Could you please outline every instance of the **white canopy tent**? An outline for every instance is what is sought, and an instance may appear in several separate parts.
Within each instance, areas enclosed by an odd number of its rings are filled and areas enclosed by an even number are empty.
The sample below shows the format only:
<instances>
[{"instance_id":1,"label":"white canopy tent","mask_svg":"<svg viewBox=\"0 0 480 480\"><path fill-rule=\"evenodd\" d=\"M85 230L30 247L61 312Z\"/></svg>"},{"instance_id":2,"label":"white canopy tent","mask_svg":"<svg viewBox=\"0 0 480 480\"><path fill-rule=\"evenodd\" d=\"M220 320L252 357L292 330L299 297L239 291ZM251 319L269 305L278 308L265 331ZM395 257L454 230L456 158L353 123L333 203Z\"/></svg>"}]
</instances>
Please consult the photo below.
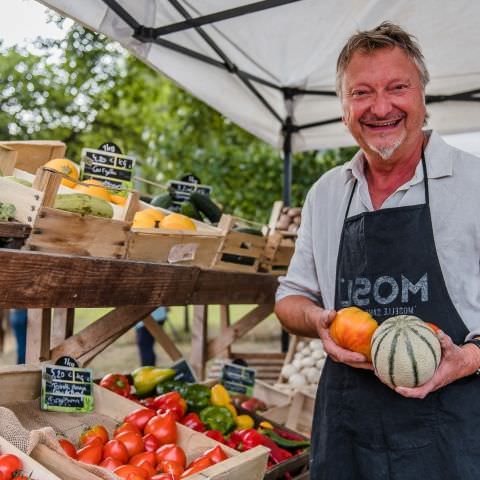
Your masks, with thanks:
<instances>
[{"instance_id":1,"label":"white canopy tent","mask_svg":"<svg viewBox=\"0 0 480 480\"><path fill-rule=\"evenodd\" d=\"M347 38L356 30L374 27L384 20L390 20L401 25L419 38L431 75L431 81L427 89L428 110L430 115L429 126L442 134L447 134L480 130L480 30L478 26L480 15L480 0L437 1L431 0L217 0L38 0L52 9L116 40L142 60L156 69L248 131L279 149L283 148L285 155L284 199L289 202L291 176L290 153L296 151L352 145L354 141L340 120L340 106L334 92L336 58Z\"/></svg>"}]
</instances>

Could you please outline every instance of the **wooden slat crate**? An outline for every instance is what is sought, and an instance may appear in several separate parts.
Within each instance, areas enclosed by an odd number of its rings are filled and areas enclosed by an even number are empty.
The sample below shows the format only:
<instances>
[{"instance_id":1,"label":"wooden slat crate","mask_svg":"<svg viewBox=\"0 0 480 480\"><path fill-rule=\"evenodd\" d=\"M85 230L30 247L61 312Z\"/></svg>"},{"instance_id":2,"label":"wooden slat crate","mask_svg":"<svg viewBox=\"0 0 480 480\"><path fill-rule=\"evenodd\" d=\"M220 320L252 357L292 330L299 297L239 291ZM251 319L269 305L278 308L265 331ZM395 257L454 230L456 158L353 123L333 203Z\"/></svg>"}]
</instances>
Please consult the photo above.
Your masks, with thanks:
<instances>
[{"instance_id":1,"label":"wooden slat crate","mask_svg":"<svg viewBox=\"0 0 480 480\"><path fill-rule=\"evenodd\" d=\"M38 169L51 159L64 157L66 149L66 145L62 141L44 140L36 140L34 141L4 141L0 142L0 145L6 147L15 152L16 164L16 168L30 173L35 174Z\"/></svg>"},{"instance_id":2,"label":"wooden slat crate","mask_svg":"<svg viewBox=\"0 0 480 480\"><path fill-rule=\"evenodd\" d=\"M103 388L94 385L94 396L95 412L91 414L65 414L54 412L49 413L49 425L55 429L61 422L62 415L67 415L69 424L78 426L80 433L82 425L90 425L98 421L99 415L108 431L113 431L126 415L139 407L137 404ZM263 478L267 461L268 449L260 447L241 453L222 445L222 448L230 458L188 478L192 480L215 480L238 479L259 480ZM0 368L0 405L9 407L13 409L21 402L30 402L38 398L40 393L41 377L41 372L38 367L25 365L16 367L6 367ZM32 457L62 478L67 478L71 480L98 480L99 477L85 470L80 463L52 450L45 445L39 444L31 453ZM204 435L177 423L178 444L185 450L188 462L199 456L207 449L219 443ZM75 428L70 428L68 432L62 432L68 437ZM32 416L38 414L33 410Z\"/></svg>"},{"instance_id":3,"label":"wooden slat crate","mask_svg":"<svg viewBox=\"0 0 480 480\"><path fill-rule=\"evenodd\" d=\"M83 215L63 211L53 208L57 193L67 194L76 193L74 189L60 185L62 175L48 169L39 169L35 177L20 169L12 169L12 165L5 162L0 157L0 167L5 175L11 175L31 181L34 185L30 187L0 177L0 201L13 203L16 208L16 219L32 227L25 248L44 252L103 257L124 258L127 250L128 234L133 216L132 203L135 198L136 194L130 194L126 206L122 207L112 205L114 212L114 219L109 219L88 215Z\"/></svg>"},{"instance_id":4,"label":"wooden slat crate","mask_svg":"<svg viewBox=\"0 0 480 480\"><path fill-rule=\"evenodd\" d=\"M192 219L196 226L195 231L165 229L161 228L132 228L129 234L127 257L129 259L194 266L198 266L202 268L210 268L214 260L222 240L222 231L218 228ZM173 213L158 207L154 207L143 202L138 202L136 211L153 208L166 214Z\"/></svg>"},{"instance_id":5,"label":"wooden slat crate","mask_svg":"<svg viewBox=\"0 0 480 480\"><path fill-rule=\"evenodd\" d=\"M23 464L23 471L27 477L37 480L60 480L60 478L31 457L13 445L4 438L0 436L0 450L1 454L12 454L18 457Z\"/></svg>"},{"instance_id":6,"label":"wooden slat crate","mask_svg":"<svg viewBox=\"0 0 480 480\"><path fill-rule=\"evenodd\" d=\"M216 256L212 265L213 269L233 271L254 272L258 271L265 247L266 243L266 235L261 236L237 231L234 228L241 227L249 227L253 223L230 215L222 215L221 219L218 226L222 232L223 238ZM262 226L262 230L266 230L266 226Z\"/></svg>"}]
</instances>

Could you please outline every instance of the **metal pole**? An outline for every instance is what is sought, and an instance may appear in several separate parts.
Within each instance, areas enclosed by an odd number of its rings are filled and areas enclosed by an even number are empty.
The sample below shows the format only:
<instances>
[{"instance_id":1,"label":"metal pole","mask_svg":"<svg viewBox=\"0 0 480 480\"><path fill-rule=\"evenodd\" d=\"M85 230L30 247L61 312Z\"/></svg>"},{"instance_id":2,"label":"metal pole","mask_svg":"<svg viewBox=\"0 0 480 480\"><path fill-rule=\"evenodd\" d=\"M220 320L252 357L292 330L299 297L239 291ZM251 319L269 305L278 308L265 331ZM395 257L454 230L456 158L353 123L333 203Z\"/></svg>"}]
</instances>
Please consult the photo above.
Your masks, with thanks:
<instances>
[{"instance_id":1,"label":"metal pole","mask_svg":"<svg viewBox=\"0 0 480 480\"><path fill-rule=\"evenodd\" d=\"M292 173L292 157L291 147L292 133L291 128L292 124L291 117L287 117L285 128L283 148L284 172L283 192L282 196L283 202L285 206L291 206L291 195Z\"/></svg>"}]
</instances>

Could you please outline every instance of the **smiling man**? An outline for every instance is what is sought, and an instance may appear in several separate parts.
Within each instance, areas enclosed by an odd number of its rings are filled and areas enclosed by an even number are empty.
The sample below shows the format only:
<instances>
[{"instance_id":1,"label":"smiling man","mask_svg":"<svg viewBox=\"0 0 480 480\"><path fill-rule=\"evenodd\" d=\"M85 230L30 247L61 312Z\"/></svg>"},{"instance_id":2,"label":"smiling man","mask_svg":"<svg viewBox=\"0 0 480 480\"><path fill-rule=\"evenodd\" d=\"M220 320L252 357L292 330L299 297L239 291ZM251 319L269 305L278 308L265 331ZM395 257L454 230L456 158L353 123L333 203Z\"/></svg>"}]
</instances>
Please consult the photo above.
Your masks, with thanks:
<instances>
[{"instance_id":1,"label":"smiling man","mask_svg":"<svg viewBox=\"0 0 480 480\"><path fill-rule=\"evenodd\" d=\"M413 480L421 477L450 480L472 480L480 478L480 378L475 374L480 367L480 236L480 187L480 159L449 146L434 132L422 130L426 120L425 91L429 76L420 48L414 38L397 25L385 22L374 29L357 33L350 38L340 54L337 65L337 91L342 104L344 122L360 146L360 150L350 162L327 173L316 182L306 198L295 253L286 277L281 278L277 296L276 313L287 330L300 335L321 338L328 356L318 390L312 437L311 480ZM328 328L338 309L353 305L368 311L381 323L395 312L412 314L439 326L442 359L433 379L416 388L390 388L378 379L366 357L339 347L330 337Z\"/></svg>"}]
</instances>

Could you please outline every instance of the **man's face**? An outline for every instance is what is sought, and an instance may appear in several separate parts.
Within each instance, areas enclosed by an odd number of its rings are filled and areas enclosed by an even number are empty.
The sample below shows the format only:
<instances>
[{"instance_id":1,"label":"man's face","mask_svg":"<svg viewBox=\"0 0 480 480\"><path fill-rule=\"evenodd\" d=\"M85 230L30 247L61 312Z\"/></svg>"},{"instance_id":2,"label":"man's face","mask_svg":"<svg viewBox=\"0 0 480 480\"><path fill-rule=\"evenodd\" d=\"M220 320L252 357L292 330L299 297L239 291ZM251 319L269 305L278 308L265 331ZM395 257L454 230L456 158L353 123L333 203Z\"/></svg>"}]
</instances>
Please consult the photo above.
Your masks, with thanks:
<instances>
[{"instance_id":1,"label":"man's face","mask_svg":"<svg viewBox=\"0 0 480 480\"><path fill-rule=\"evenodd\" d=\"M345 70L342 83L342 95L343 121L367 156L378 154L383 160L401 158L403 153L408 153L420 137L426 113L423 90L417 67L401 49L396 47L376 50L371 55L358 51L354 53L350 62Z\"/></svg>"}]
</instances>

